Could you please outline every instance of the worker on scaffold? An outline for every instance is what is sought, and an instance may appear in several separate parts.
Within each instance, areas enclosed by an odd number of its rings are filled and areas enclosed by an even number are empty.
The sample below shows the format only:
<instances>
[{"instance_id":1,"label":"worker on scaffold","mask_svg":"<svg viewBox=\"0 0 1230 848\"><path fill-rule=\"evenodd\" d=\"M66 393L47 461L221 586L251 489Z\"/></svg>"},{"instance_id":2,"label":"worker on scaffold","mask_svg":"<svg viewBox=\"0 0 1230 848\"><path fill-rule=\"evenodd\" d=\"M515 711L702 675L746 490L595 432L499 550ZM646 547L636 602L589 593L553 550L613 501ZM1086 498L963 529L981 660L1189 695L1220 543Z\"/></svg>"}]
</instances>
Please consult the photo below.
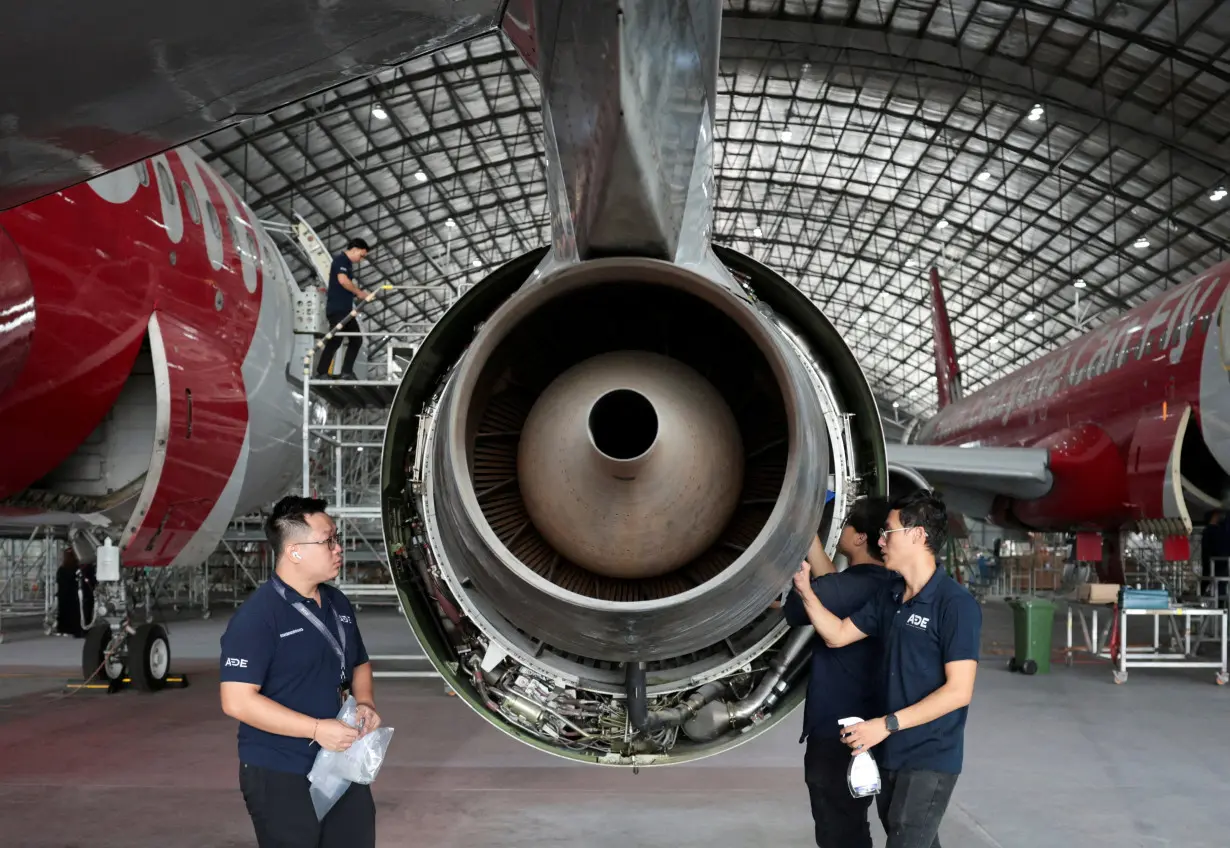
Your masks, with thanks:
<instances>
[{"instance_id":1,"label":"worker on scaffold","mask_svg":"<svg viewBox=\"0 0 1230 848\"><path fill-rule=\"evenodd\" d=\"M368 243L360 237L349 240L345 250L334 256L330 271L326 299L326 320L331 329L341 323L338 332L355 334L345 337L336 335L326 340L317 364L315 377L322 380L329 378L329 367L341 344L343 338L347 339L347 347L341 371L334 375L335 379L355 380L354 367L362 344L361 329L356 317L351 315L354 299L366 300L370 296L355 283L354 267L364 259L370 249Z\"/></svg>"}]
</instances>

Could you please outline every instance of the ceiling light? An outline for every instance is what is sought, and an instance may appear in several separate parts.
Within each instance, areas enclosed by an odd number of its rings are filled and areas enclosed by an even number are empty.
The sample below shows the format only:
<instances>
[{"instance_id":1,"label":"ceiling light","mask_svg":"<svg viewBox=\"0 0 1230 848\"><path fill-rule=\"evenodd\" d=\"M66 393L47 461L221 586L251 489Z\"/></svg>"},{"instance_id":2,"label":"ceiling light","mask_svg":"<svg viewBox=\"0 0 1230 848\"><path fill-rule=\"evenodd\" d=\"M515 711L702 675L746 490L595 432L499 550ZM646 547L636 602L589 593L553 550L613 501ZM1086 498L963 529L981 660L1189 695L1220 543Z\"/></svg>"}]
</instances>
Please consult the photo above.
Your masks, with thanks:
<instances>
[{"instance_id":1,"label":"ceiling light","mask_svg":"<svg viewBox=\"0 0 1230 848\"><path fill-rule=\"evenodd\" d=\"M1138 249L1144 249L1149 247L1150 245L1149 241L1145 237L1141 236L1134 243L1134 247Z\"/></svg>"},{"instance_id":2,"label":"ceiling light","mask_svg":"<svg viewBox=\"0 0 1230 848\"><path fill-rule=\"evenodd\" d=\"M387 113L382 107L377 105L378 106L373 106L371 112L372 116L379 120L386 120L388 117Z\"/></svg>"},{"instance_id":3,"label":"ceiling light","mask_svg":"<svg viewBox=\"0 0 1230 848\"><path fill-rule=\"evenodd\" d=\"M990 180L992 176L989 171L984 171L979 175L979 179L984 182Z\"/></svg>"},{"instance_id":4,"label":"ceiling light","mask_svg":"<svg viewBox=\"0 0 1230 848\"><path fill-rule=\"evenodd\" d=\"M1035 104L1028 117L1030 121L1039 121L1043 116L1043 108L1041 104Z\"/></svg>"},{"instance_id":5,"label":"ceiling light","mask_svg":"<svg viewBox=\"0 0 1230 848\"><path fill-rule=\"evenodd\" d=\"M1211 194L1209 199L1214 202L1219 202L1227 196L1227 191L1224 187L1220 187Z\"/></svg>"},{"instance_id":6,"label":"ceiling light","mask_svg":"<svg viewBox=\"0 0 1230 848\"><path fill-rule=\"evenodd\" d=\"M761 228L758 226L753 230L753 235L758 238L762 237L763 233Z\"/></svg>"},{"instance_id":7,"label":"ceiling light","mask_svg":"<svg viewBox=\"0 0 1230 848\"><path fill-rule=\"evenodd\" d=\"M481 263L479 259L474 259L472 262L472 266L475 268L479 268L481 267Z\"/></svg>"},{"instance_id":8,"label":"ceiling light","mask_svg":"<svg viewBox=\"0 0 1230 848\"><path fill-rule=\"evenodd\" d=\"M416 172L415 177L419 182L423 182L427 181L428 177L422 170Z\"/></svg>"},{"instance_id":9,"label":"ceiling light","mask_svg":"<svg viewBox=\"0 0 1230 848\"><path fill-rule=\"evenodd\" d=\"M785 142L789 142L792 138L792 134L789 129L781 130L780 136L781 140Z\"/></svg>"},{"instance_id":10,"label":"ceiling light","mask_svg":"<svg viewBox=\"0 0 1230 848\"><path fill-rule=\"evenodd\" d=\"M1039 317L1036 312L1030 311L1024 316L1027 321L1036 321Z\"/></svg>"},{"instance_id":11,"label":"ceiling light","mask_svg":"<svg viewBox=\"0 0 1230 848\"><path fill-rule=\"evenodd\" d=\"M892 403L892 407L895 409L899 408L899 402L895 401Z\"/></svg>"},{"instance_id":12,"label":"ceiling light","mask_svg":"<svg viewBox=\"0 0 1230 848\"><path fill-rule=\"evenodd\" d=\"M456 223L452 218L448 218L445 223L446 227L451 228L456 227Z\"/></svg>"},{"instance_id":13,"label":"ceiling light","mask_svg":"<svg viewBox=\"0 0 1230 848\"><path fill-rule=\"evenodd\" d=\"M945 219L941 219L936 226L940 229L943 229L949 226L949 223Z\"/></svg>"},{"instance_id":14,"label":"ceiling light","mask_svg":"<svg viewBox=\"0 0 1230 848\"><path fill-rule=\"evenodd\" d=\"M1074 282L1074 287L1078 289L1083 289L1087 286L1086 282L1082 277Z\"/></svg>"}]
</instances>

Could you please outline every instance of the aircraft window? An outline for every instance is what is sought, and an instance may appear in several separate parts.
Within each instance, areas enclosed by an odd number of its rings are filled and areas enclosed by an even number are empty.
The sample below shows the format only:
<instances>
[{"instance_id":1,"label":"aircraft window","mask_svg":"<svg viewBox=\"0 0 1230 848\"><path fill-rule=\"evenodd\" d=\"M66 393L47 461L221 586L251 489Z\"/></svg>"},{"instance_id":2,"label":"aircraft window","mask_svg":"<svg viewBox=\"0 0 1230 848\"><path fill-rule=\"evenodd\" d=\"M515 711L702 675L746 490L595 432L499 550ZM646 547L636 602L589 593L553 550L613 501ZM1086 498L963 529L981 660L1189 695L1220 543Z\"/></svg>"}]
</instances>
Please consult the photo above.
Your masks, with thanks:
<instances>
[{"instance_id":1,"label":"aircraft window","mask_svg":"<svg viewBox=\"0 0 1230 848\"><path fill-rule=\"evenodd\" d=\"M200 208L194 191L186 179L181 185L190 217L195 224L201 224Z\"/></svg>"},{"instance_id":2,"label":"aircraft window","mask_svg":"<svg viewBox=\"0 0 1230 848\"><path fill-rule=\"evenodd\" d=\"M210 229L215 237L220 240L222 237L222 229L218 214L211 200L206 199L205 203L206 213Z\"/></svg>"},{"instance_id":3,"label":"aircraft window","mask_svg":"<svg viewBox=\"0 0 1230 848\"><path fill-rule=\"evenodd\" d=\"M173 181L165 163L159 161L155 167L159 188L165 202L170 206L176 206L176 195Z\"/></svg>"}]
</instances>

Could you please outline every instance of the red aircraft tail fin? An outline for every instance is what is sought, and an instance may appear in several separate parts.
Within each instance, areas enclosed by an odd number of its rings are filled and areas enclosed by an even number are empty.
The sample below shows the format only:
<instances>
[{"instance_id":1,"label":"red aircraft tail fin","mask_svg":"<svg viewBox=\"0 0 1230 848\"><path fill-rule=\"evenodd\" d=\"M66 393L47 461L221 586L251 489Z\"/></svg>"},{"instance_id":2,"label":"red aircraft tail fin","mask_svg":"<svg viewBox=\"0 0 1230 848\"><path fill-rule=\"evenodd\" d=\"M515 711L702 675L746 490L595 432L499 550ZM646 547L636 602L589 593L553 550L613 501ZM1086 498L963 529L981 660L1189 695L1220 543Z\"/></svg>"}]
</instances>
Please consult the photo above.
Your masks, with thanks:
<instances>
[{"instance_id":1,"label":"red aircraft tail fin","mask_svg":"<svg viewBox=\"0 0 1230 848\"><path fill-rule=\"evenodd\" d=\"M960 371L937 267L932 267L930 273L933 331L934 338L938 400L938 408L941 409L961 398Z\"/></svg>"}]
</instances>

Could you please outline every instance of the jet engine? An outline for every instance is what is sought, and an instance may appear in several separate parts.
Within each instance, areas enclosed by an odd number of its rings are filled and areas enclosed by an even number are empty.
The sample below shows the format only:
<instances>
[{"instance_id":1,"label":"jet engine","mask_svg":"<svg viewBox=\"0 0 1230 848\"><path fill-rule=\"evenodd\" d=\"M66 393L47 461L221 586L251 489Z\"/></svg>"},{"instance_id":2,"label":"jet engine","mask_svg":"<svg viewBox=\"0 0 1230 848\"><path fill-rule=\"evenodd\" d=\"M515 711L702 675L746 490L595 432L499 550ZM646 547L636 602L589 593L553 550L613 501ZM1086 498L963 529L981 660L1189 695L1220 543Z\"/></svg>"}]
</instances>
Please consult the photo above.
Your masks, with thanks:
<instances>
[{"instance_id":1,"label":"jet engine","mask_svg":"<svg viewBox=\"0 0 1230 848\"><path fill-rule=\"evenodd\" d=\"M790 628L779 604L817 533L832 552L851 501L884 491L887 478L884 439L876 406L864 375L837 331L802 292L750 257L712 245L712 124L721 5L717 0L599 0L592 4L536 0L509 4L507 33L540 78L543 102L552 246L514 259L468 291L436 324L405 372L388 421L383 457L382 506L386 544L402 605L426 654L454 691L497 727L543 750L585 762L633 766L689 760L728 749L780 721L803 699L812 627Z\"/></svg>"},{"instance_id":2,"label":"jet engine","mask_svg":"<svg viewBox=\"0 0 1230 848\"><path fill-rule=\"evenodd\" d=\"M641 258L601 259L565 266L525 285L542 252L514 260L471 290L432 331L405 374L388 423L384 457L384 530L404 608L426 653L454 690L497 725L547 750L594 762L639 764L686 759L719 751L772 724L801 700L810 628L790 630L778 604L817 532L832 550L848 503L864 493L882 493L886 474L882 432L867 382L837 332L795 288L748 257L720 249L718 255L741 285L736 293L673 263Z\"/></svg>"}]
</instances>

